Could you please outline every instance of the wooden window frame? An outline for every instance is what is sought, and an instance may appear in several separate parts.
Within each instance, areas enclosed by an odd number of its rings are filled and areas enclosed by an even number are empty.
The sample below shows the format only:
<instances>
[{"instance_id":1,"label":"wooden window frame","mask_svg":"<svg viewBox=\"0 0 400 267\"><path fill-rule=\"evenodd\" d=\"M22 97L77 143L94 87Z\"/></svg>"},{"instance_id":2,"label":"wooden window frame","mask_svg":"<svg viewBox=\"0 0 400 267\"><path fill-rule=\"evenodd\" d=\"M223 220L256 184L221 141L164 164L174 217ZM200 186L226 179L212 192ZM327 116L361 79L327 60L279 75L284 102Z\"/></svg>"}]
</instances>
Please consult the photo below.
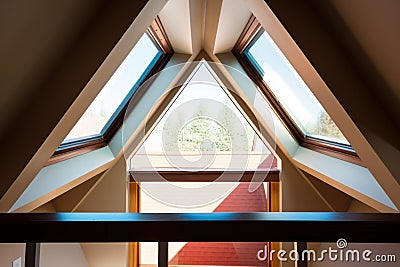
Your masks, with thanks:
<instances>
[{"instance_id":1,"label":"wooden window frame","mask_svg":"<svg viewBox=\"0 0 400 267\"><path fill-rule=\"evenodd\" d=\"M366 166L365 165L351 146L332 141L327 140L306 135L298 126L293 119L287 112L281 104L276 98L271 90L265 82L259 72L245 55L244 53L248 47L252 45L264 31L261 25L253 15L251 17L244 29L233 49L232 52L235 56L250 78L259 88L261 92L267 99L270 103L272 108L278 117L289 132L301 146L321 153L362 166Z\"/></svg>"},{"instance_id":2,"label":"wooden window frame","mask_svg":"<svg viewBox=\"0 0 400 267\"><path fill-rule=\"evenodd\" d=\"M187 171L181 171L179 170L169 171L162 168L150 169L133 169L129 170L130 175L129 178L129 212L141 213L141 197L140 182L155 182L159 179L152 179L152 176L156 176L160 175L169 182L214 182L215 176L220 176L223 171L202 171L198 172L197 170ZM281 182L279 177L280 171L277 167L271 167L273 168L260 170L265 172L265 178L262 182L267 184L266 191L266 201L267 203L266 212L282 212L281 199ZM129 267L136 267L140 265L140 242L129 242ZM232 181L235 182L241 182L250 183L248 175L254 175L255 170L242 172L242 178L238 181ZM279 266L279 262L277 258L268 260L268 266L272 267ZM268 242L268 247L277 250L281 247L279 242ZM231 173L235 176L241 172L231 171ZM232 213L240 214L240 212L234 212ZM144 176L144 177L140 178L137 176Z\"/></svg>"},{"instance_id":3,"label":"wooden window frame","mask_svg":"<svg viewBox=\"0 0 400 267\"><path fill-rule=\"evenodd\" d=\"M62 144L59 146L50 159L46 162L45 166L47 166L76 156L81 155L106 146L110 141L121 126L123 122L125 112L128 107L129 101L127 103L123 104L116 111L114 117L111 117L103 129L106 129L103 133L76 139ZM137 90L132 95L130 99L134 96L143 95L145 91L139 90L141 85L149 78L163 69L173 54L174 51L158 16L156 18L146 32L153 42L160 50L162 54L149 72L136 83Z\"/></svg>"}]
</instances>

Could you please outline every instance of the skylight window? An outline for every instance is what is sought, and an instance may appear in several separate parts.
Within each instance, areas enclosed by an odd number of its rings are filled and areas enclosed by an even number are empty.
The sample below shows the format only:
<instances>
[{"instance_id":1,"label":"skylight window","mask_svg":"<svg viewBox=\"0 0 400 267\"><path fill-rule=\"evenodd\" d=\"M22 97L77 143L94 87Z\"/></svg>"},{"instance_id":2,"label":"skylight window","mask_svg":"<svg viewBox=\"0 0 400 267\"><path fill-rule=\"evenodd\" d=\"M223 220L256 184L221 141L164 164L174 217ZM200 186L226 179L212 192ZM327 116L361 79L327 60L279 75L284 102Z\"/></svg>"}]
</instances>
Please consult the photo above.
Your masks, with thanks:
<instances>
[{"instance_id":1,"label":"skylight window","mask_svg":"<svg viewBox=\"0 0 400 267\"><path fill-rule=\"evenodd\" d=\"M114 119L135 92L139 85L161 57L162 53L150 38L146 32L141 38L109 80L64 140L62 144L74 141L103 135Z\"/></svg>"},{"instance_id":2,"label":"skylight window","mask_svg":"<svg viewBox=\"0 0 400 267\"><path fill-rule=\"evenodd\" d=\"M256 68L259 73L275 97L305 136L328 141L345 145L350 145L344 136L299 75L280 50L265 30L263 32L244 52L244 54Z\"/></svg>"}]
</instances>

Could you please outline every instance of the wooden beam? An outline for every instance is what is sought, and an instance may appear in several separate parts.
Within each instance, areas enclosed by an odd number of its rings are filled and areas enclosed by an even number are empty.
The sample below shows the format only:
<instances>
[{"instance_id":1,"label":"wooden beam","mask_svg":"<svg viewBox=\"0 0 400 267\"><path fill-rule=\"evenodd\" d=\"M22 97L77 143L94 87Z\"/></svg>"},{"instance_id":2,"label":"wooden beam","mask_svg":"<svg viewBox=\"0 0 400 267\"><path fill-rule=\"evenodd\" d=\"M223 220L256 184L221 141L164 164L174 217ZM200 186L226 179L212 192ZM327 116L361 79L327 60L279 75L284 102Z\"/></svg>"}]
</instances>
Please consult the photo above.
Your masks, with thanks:
<instances>
[{"instance_id":1,"label":"wooden beam","mask_svg":"<svg viewBox=\"0 0 400 267\"><path fill-rule=\"evenodd\" d=\"M164 181L172 182L251 182L254 177L259 177L264 176L264 182L279 182L279 169L275 168L269 169L245 170L234 170L216 169L200 171L195 169L180 170L169 168L157 168L156 170L149 168L145 168L141 169L131 169L130 172L132 182L166 182Z\"/></svg>"},{"instance_id":2,"label":"wooden beam","mask_svg":"<svg viewBox=\"0 0 400 267\"><path fill-rule=\"evenodd\" d=\"M347 242L374 243L400 243L400 214L352 213L310 212L277 212L231 213L220 212L216 213L169 213L165 214L139 213L19 213L12 214L8 213L0 214L0 243L40 242L133 242L137 241L152 242L257 242L263 241L280 242L334 242L343 237Z\"/></svg>"},{"instance_id":3,"label":"wooden beam","mask_svg":"<svg viewBox=\"0 0 400 267\"><path fill-rule=\"evenodd\" d=\"M203 49L209 54L214 54L215 43L219 24L220 20L222 4L223 0L206 0L204 10L205 8L205 14L203 14L204 18L204 32Z\"/></svg>"}]
</instances>

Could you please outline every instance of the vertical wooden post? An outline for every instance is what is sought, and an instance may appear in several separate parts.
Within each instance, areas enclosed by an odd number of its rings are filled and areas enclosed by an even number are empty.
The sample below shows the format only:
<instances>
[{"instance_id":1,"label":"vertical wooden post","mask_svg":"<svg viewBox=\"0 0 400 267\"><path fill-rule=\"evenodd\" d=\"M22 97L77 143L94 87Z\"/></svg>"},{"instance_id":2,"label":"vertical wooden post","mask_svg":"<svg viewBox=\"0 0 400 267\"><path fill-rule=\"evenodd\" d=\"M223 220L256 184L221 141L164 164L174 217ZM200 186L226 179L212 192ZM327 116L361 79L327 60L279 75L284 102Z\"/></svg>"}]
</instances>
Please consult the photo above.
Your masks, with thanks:
<instances>
[{"instance_id":1,"label":"vertical wooden post","mask_svg":"<svg viewBox=\"0 0 400 267\"><path fill-rule=\"evenodd\" d=\"M281 206L281 182L268 182L269 186L268 189L269 189L268 193L270 209L268 210L271 212L278 212L282 211Z\"/></svg>"},{"instance_id":2,"label":"vertical wooden post","mask_svg":"<svg viewBox=\"0 0 400 267\"><path fill-rule=\"evenodd\" d=\"M26 243L25 252L25 267L39 267L40 255L40 243Z\"/></svg>"},{"instance_id":3,"label":"vertical wooden post","mask_svg":"<svg viewBox=\"0 0 400 267\"><path fill-rule=\"evenodd\" d=\"M137 182L129 182L129 212L140 212L140 188ZM130 242L129 245L129 267L138 267L139 265L139 242Z\"/></svg>"},{"instance_id":4,"label":"vertical wooden post","mask_svg":"<svg viewBox=\"0 0 400 267\"><path fill-rule=\"evenodd\" d=\"M281 182L269 182L268 185L268 211L271 212L280 212L281 210ZM278 242L269 242L268 245L268 251L274 250L279 252L281 244ZM275 257L272 259L269 258L269 266L274 267L279 267L280 263L278 259Z\"/></svg>"},{"instance_id":5,"label":"vertical wooden post","mask_svg":"<svg viewBox=\"0 0 400 267\"><path fill-rule=\"evenodd\" d=\"M159 242L158 245L158 267L168 267L168 242Z\"/></svg>"},{"instance_id":6,"label":"vertical wooden post","mask_svg":"<svg viewBox=\"0 0 400 267\"><path fill-rule=\"evenodd\" d=\"M307 258L303 259L303 251L307 250L307 243L305 242L297 242L297 250L299 257L298 261L297 262L297 267L306 267L308 266L308 262Z\"/></svg>"}]
</instances>

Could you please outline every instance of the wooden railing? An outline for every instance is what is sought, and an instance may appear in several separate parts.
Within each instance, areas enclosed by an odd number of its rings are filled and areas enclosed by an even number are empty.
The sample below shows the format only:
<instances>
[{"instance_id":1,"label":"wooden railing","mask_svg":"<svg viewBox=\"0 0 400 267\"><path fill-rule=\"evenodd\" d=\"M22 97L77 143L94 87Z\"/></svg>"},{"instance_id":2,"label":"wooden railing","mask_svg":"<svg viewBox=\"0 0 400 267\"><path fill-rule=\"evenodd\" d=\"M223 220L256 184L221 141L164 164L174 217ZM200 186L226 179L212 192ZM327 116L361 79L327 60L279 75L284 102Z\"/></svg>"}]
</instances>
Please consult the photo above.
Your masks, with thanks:
<instances>
[{"instance_id":1,"label":"wooden railing","mask_svg":"<svg viewBox=\"0 0 400 267\"><path fill-rule=\"evenodd\" d=\"M0 214L0 243L27 243L26 250L26 267L38 267L39 242L142 242L146 241L159 242L159 262L160 266L167 266L167 242L258 242L262 241L281 242L298 242L304 250L307 242L335 242L340 238L345 238L348 242L367 243L400 243L400 214L331 213L319 212L285 212L275 213L177 213L161 214L139 213L50 213ZM298 266L306 266L306 262L301 262Z\"/></svg>"}]
</instances>

